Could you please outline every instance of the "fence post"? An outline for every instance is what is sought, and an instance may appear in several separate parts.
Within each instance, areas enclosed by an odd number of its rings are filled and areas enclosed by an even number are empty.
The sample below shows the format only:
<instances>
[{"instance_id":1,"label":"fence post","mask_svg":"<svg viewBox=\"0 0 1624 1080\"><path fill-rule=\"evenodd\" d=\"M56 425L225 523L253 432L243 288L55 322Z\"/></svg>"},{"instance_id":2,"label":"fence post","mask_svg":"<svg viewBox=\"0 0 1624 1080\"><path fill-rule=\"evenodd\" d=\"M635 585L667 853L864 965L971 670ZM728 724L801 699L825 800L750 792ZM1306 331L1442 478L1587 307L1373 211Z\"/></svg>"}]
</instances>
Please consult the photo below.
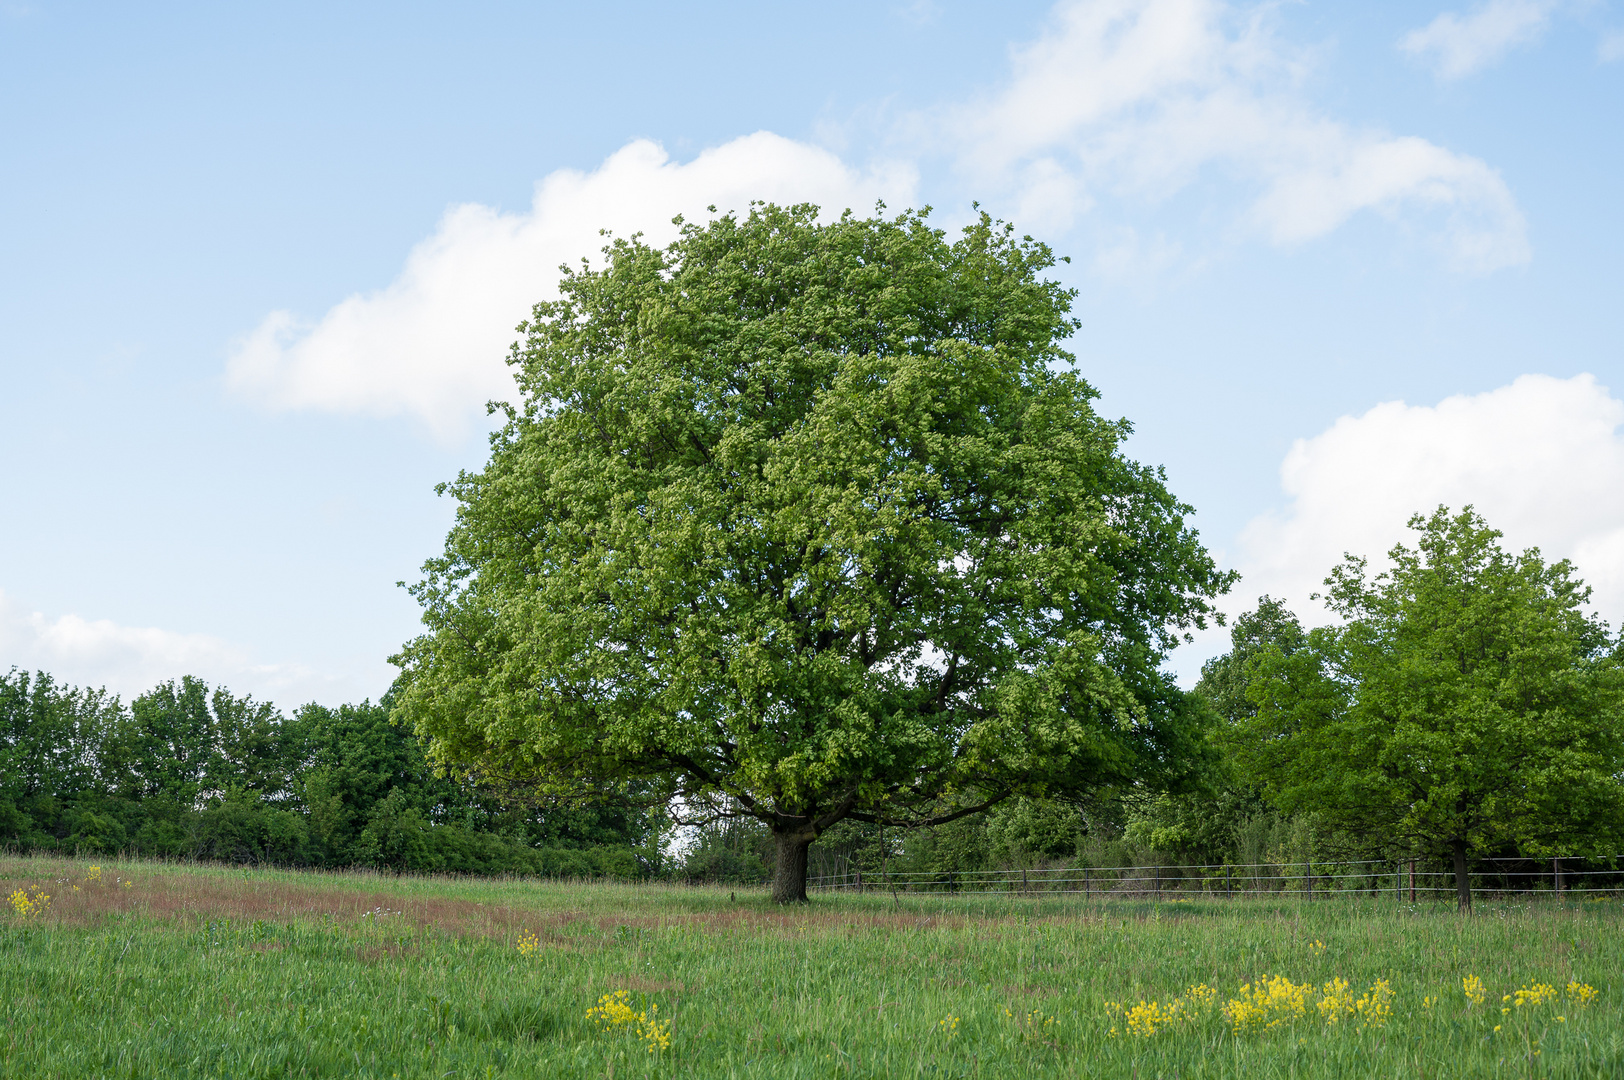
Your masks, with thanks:
<instances>
[{"instance_id":1,"label":"fence post","mask_svg":"<svg viewBox=\"0 0 1624 1080\"><path fill-rule=\"evenodd\" d=\"M1226 899L1233 899L1231 871L1231 867L1226 864L1225 869L1226 895Z\"/></svg>"},{"instance_id":2,"label":"fence post","mask_svg":"<svg viewBox=\"0 0 1624 1080\"><path fill-rule=\"evenodd\" d=\"M1023 866L1022 873L1022 891L1023 895L1029 894L1029 885L1027 871Z\"/></svg>"},{"instance_id":3,"label":"fence post","mask_svg":"<svg viewBox=\"0 0 1624 1080\"><path fill-rule=\"evenodd\" d=\"M1411 904L1416 903L1416 886L1415 882L1416 868L1416 860L1412 858L1409 862L1408 868L1409 872L1409 900Z\"/></svg>"},{"instance_id":4,"label":"fence post","mask_svg":"<svg viewBox=\"0 0 1624 1080\"><path fill-rule=\"evenodd\" d=\"M860 867L856 869L856 890L860 895L864 890L864 886Z\"/></svg>"},{"instance_id":5,"label":"fence post","mask_svg":"<svg viewBox=\"0 0 1624 1080\"><path fill-rule=\"evenodd\" d=\"M1091 898L1091 872L1090 868L1084 867L1085 879L1085 902Z\"/></svg>"},{"instance_id":6,"label":"fence post","mask_svg":"<svg viewBox=\"0 0 1624 1080\"><path fill-rule=\"evenodd\" d=\"M1560 865L1560 858L1553 856L1553 873L1555 890L1560 900L1564 889L1564 881L1562 871Z\"/></svg>"},{"instance_id":7,"label":"fence post","mask_svg":"<svg viewBox=\"0 0 1624 1080\"><path fill-rule=\"evenodd\" d=\"M1304 877L1305 883L1305 894L1307 900L1312 900L1313 882L1311 868L1311 861L1305 861L1305 873Z\"/></svg>"},{"instance_id":8,"label":"fence post","mask_svg":"<svg viewBox=\"0 0 1624 1080\"><path fill-rule=\"evenodd\" d=\"M896 899L896 885L889 872L889 853L886 844L884 827L883 822L879 827L879 837L882 859L881 874L882 888L889 886L893 894L894 903Z\"/></svg>"}]
</instances>

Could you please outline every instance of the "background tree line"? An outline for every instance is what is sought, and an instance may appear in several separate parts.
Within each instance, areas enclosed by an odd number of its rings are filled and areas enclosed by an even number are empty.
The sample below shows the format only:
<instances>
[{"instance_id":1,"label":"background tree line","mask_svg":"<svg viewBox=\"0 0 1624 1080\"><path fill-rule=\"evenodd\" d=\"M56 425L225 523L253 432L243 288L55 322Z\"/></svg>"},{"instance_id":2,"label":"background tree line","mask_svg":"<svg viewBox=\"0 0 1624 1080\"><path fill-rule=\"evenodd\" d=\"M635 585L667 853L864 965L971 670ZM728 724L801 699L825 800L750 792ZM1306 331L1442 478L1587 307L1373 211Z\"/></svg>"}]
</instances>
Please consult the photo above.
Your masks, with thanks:
<instances>
[{"instance_id":1,"label":"background tree line","mask_svg":"<svg viewBox=\"0 0 1624 1080\"><path fill-rule=\"evenodd\" d=\"M321 867L366 866L417 871L630 877L647 873L658 864L658 828L650 815L617 808L562 809L527 806L469 782L435 775L416 736L389 721L390 700L330 708L310 703L286 717L272 706L189 677L161 684L126 704L108 692L63 686L48 674L11 670L0 679L0 844L22 851L138 855Z\"/></svg>"},{"instance_id":2,"label":"background tree line","mask_svg":"<svg viewBox=\"0 0 1624 1080\"><path fill-rule=\"evenodd\" d=\"M685 881L754 885L770 878L772 836L754 820L734 821L695 831L662 854L671 827L658 815L626 807L538 808L504 799L495 791L435 774L416 735L389 720L391 698L330 708L311 703L285 716L271 705L188 676L159 686L127 703L105 691L64 686L47 673L12 670L0 678L0 844L21 851L136 855L311 867L370 866L397 870L566 876L662 876ZM1114 865L1183 860L1261 859L1304 851L1304 824L1271 812L1260 800L1225 797L1227 814L1211 815L1210 789L1203 788L1175 797L1108 789L1089 801L1021 799L935 829L891 832L855 823L833 829L814 853L814 874L846 869L950 872L1077 861Z\"/></svg>"}]
</instances>

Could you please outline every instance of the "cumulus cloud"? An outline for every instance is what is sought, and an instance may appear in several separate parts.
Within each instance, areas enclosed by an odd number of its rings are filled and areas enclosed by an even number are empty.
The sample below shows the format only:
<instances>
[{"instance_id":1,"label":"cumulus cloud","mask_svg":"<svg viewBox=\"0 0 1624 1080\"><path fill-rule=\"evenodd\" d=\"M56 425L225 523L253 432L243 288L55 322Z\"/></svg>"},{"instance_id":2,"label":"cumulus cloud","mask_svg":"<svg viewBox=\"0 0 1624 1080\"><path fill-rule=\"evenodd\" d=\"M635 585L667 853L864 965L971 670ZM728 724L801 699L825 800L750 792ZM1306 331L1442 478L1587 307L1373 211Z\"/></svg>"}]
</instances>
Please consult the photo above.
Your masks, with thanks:
<instances>
[{"instance_id":1,"label":"cumulus cloud","mask_svg":"<svg viewBox=\"0 0 1624 1080\"><path fill-rule=\"evenodd\" d=\"M1532 42L1542 34L1558 4L1552 0L1491 0L1464 16L1451 12L1440 13L1432 22L1403 36L1397 45L1401 50L1428 63L1438 78L1448 80L1460 78L1494 63L1516 46Z\"/></svg>"},{"instance_id":2,"label":"cumulus cloud","mask_svg":"<svg viewBox=\"0 0 1624 1080\"><path fill-rule=\"evenodd\" d=\"M1485 393L1450 397L1432 407L1389 402L1336 422L1327 431L1295 443L1281 466L1281 482L1290 503L1281 511L1256 518L1243 532L1237 566L1245 577L1236 592L1237 607L1249 607L1262 592L1284 598L1304 617L1326 618L1308 598L1346 551L1369 558L1375 567L1395 542L1414 543L1405 523L1412 513L1473 504L1513 550L1537 546L1547 559L1572 558L1580 575L1595 588L1594 607L1615 626L1624 619L1624 437L1624 403L1588 374L1566 379L1526 374L1511 384Z\"/></svg>"},{"instance_id":3,"label":"cumulus cloud","mask_svg":"<svg viewBox=\"0 0 1624 1080\"><path fill-rule=\"evenodd\" d=\"M1417 137L1352 127L1311 108L1299 90L1307 63L1271 35L1263 9L1240 13L1214 0L1065 0L1054 8L1048 32L1012 53L1010 77L989 95L920 120L929 136L915 147L922 159L945 150L966 177L1024 227L1066 230L1106 198L1140 204L1164 201L1206 176L1240 185L1245 203L1227 228L1285 246L1327 235L1359 213L1424 217L1454 267L1484 273L1529 258L1523 216L1499 174L1484 162ZM232 347L226 378L233 391L271 407L415 417L446 442L461 437L486 400L507 397L513 387L504 361L517 324L536 301L555 294L558 264L598 252L600 227L622 234L640 230L656 243L673 237L672 215L702 216L708 204L740 210L752 199L811 201L831 209L912 202L917 184L915 165L893 161L859 169L824 149L760 131L676 163L652 141L633 141L591 172L559 170L538 183L530 209L509 214L477 203L455 207L409 255L393 283L349 297L311 321L285 310L271 313ZM1142 279L1186 258L1186 244L1153 229L1146 241L1120 218L1103 222L1095 273L1124 280Z\"/></svg>"},{"instance_id":4,"label":"cumulus cloud","mask_svg":"<svg viewBox=\"0 0 1624 1080\"><path fill-rule=\"evenodd\" d=\"M619 150L592 173L560 169L539 182L529 211L509 214L478 204L459 205L447 213L432 236L413 249L397 279L378 291L350 296L311 324L286 311L273 312L234 346L226 375L231 389L273 407L415 416L446 441L459 437L487 399L508 397L513 387L504 361L516 326L535 302L556 294L559 264L598 254L606 227L621 236L640 231L659 244L675 237L674 214L703 217L708 205L742 211L750 200L816 203L836 213L848 206L864 213L879 199L906 204L916 185L910 167L884 165L860 172L825 150L762 131L706 151L689 163L674 163L658 144L640 139Z\"/></svg>"},{"instance_id":5,"label":"cumulus cloud","mask_svg":"<svg viewBox=\"0 0 1624 1080\"><path fill-rule=\"evenodd\" d=\"M1415 137L1352 127L1312 109L1299 90L1307 62L1273 37L1261 12L1243 16L1215 0L1068 0L1056 6L1048 32L1013 54L1011 79L997 92L947 113L941 125L957 150L960 168L979 185L1007 192L1024 222L1064 228L1106 193L1137 200L1167 199L1213 168L1252 191L1239 223L1282 246L1324 236L1363 210L1391 216L1421 211L1435 214L1450 262L1463 271L1486 272L1528 260L1523 216L1499 174L1482 161Z\"/></svg>"},{"instance_id":6,"label":"cumulus cloud","mask_svg":"<svg viewBox=\"0 0 1624 1080\"><path fill-rule=\"evenodd\" d=\"M311 700L353 700L368 694L338 678L320 674L299 665L255 663L246 650L211 635L179 633L154 627L134 627L72 614L48 617L0 591L0 669L44 670L71 686L104 687L129 699L166 680L192 674L212 683L290 708Z\"/></svg>"}]
</instances>

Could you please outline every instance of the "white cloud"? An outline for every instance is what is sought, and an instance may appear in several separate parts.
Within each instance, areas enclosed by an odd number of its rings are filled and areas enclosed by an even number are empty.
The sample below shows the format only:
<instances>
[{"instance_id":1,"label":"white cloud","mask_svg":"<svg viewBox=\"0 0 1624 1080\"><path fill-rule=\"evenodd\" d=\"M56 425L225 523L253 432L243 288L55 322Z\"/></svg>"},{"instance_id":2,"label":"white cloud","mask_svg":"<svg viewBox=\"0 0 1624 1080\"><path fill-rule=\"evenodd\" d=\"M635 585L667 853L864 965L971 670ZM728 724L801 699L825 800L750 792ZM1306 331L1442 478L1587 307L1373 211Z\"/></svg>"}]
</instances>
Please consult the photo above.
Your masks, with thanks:
<instances>
[{"instance_id":1,"label":"white cloud","mask_svg":"<svg viewBox=\"0 0 1624 1080\"><path fill-rule=\"evenodd\" d=\"M1415 137L1354 128L1312 110L1298 89L1306 63L1270 35L1262 8L1243 17L1215 0L1066 0L1055 8L1049 32L1013 53L1011 77L998 92L927 122L932 148L944 146L981 193L1000 196L1022 226L1053 232L1068 228L1106 197L1140 203L1163 201L1209 174L1242 184L1246 203L1228 226L1284 246L1322 237L1364 210L1393 217L1426 213L1451 265L1480 273L1528 260L1524 219L1500 176L1484 162ZM475 204L454 207L410 254L396 279L381 289L348 297L313 322L276 310L233 346L226 373L230 388L267 406L416 417L447 442L461 437L487 399L508 397L513 387L504 361L516 326L534 302L554 294L559 263L598 253L601 227L623 235L641 229L657 244L673 237L672 215L702 216L708 203L739 210L753 198L867 210L877 198L907 204L917 188L914 166L895 162L858 170L830 151L759 131L677 164L653 142L633 141L590 173L561 169L538 183L531 208L514 214ZM1187 238L1140 243L1137 230L1107 219L1094 273L1140 281L1175 263L1189 263Z\"/></svg>"},{"instance_id":2,"label":"white cloud","mask_svg":"<svg viewBox=\"0 0 1624 1080\"><path fill-rule=\"evenodd\" d=\"M248 693L288 708L313 700L328 702L357 699L368 694L342 679L322 675L299 665L254 663L246 650L210 635L180 633L153 627L135 627L68 614L52 618L31 609L0 591L0 669L44 670L69 685L107 688L128 700L164 681L191 674L239 694Z\"/></svg>"},{"instance_id":3,"label":"white cloud","mask_svg":"<svg viewBox=\"0 0 1624 1080\"><path fill-rule=\"evenodd\" d=\"M1598 46L1598 59L1604 63L1610 63L1624 58L1624 30L1615 30L1607 33L1603 36Z\"/></svg>"},{"instance_id":4,"label":"white cloud","mask_svg":"<svg viewBox=\"0 0 1624 1080\"><path fill-rule=\"evenodd\" d=\"M534 303L555 294L559 264L598 254L603 227L623 236L641 230L656 244L674 238L673 215L703 216L707 205L742 211L750 200L817 203L836 214L847 206L866 213L878 198L903 204L913 197L915 179L909 167L883 166L862 173L824 150L762 131L706 151L687 164L674 163L658 145L641 139L622 148L591 173L560 169L539 182L529 211L509 214L478 204L459 205L446 214L433 235L414 248L396 280L379 291L351 296L308 325L286 311L274 312L235 346L228 365L228 383L234 390L271 406L418 417L443 439L457 438L488 399L510 397L512 384L504 361L516 326Z\"/></svg>"},{"instance_id":5,"label":"white cloud","mask_svg":"<svg viewBox=\"0 0 1624 1080\"><path fill-rule=\"evenodd\" d=\"M997 93L948 113L943 123L962 169L976 184L1007 192L1026 224L1063 228L1106 192L1135 201L1163 201L1215 168L1254 193L1238 223L1283 246L1323 237L1363 210L1392 215L1424 210L1442 214L1440 236L1455 267L1482 273L1528 260L1524 221L1501 177L1484 162L1415 137L1354 128L1315 111L1299 90L1307 63L1271 36L1262 11L1243 19L1216 0L1069 0L1056 6L1049 31L1013 55L1011 80Z\"/></svg>"},{"instance_id":6,"label":"white cloud","mask_svg":"<svg viewBox=\"0 0 1624 1080\"><path fill-rule=\"evenodd\" d=\"M1429 63L1439 79L1456 79L1472 73L1497 61L1514 47L1534 41L1542 34L1558 4L1552 0L1490 0L1466 16L1445 11L1424 27L1408 32L1397 44L1401 50Z\"/></svg>"},{"instance_id":7,"label":"white cloud","mask_svg":"<svg viewBox=\"0 0 1624 1080\"><path fill-rule=\"evenodd\" d=\"M1587 374L1565 380L1526 374L1511 384L1486 393L1449 397L1434 407L1385 402L1356 417L1343 417L1323 433L1295 443L1281 467L1282 484L1290 502L1283 512L1257 517L1243 532L1237 566L1245 576L1233 599L1236 610L1249 608L1262 592L1284 598L1303 616L1324 619L1323 611L1307 599L1345 552L1366 556L1377 566L1395 542L1414 543L1405 523L1412 513L1471 504L1504 536L1508 548L1539 547L1548 560L1568 556L1595 591L1594 606L1616 626L1624 617L1624 411L1624 403Z\"/></svg>"}]
</instances>

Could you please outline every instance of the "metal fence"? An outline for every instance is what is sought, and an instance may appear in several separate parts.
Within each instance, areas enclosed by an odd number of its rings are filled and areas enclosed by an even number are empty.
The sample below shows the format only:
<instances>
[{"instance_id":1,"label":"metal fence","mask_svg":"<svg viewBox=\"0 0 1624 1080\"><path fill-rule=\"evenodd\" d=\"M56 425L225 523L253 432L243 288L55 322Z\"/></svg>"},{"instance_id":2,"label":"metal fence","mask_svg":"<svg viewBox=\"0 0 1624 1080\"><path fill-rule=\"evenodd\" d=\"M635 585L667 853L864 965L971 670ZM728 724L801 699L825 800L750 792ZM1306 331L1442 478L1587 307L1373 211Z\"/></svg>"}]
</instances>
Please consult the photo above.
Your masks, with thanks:
<instances>
[{"instance_id":1,"label":"metal fence","mask_svg":"<svg viewBox=\"0 0 1624 1080\"><path fill-rule=\"evenodd\" d=\"M905 872L851 872L809 877L808 890L976 895L1064 896L1087 899L1212 897L1221 898L1384 896L1408 902L1455 897L1454 871L1418 861L1375 860L1323 862L1316 860L1298 863L1089 867L1052 867L990 871ZM1481 895L1563 894L1578 891L1590 896L1624 895L1624 869L1616 869L1617 859L1564 860L1491 859L1474 862L1470 877L1474 893Z\"/></svg>"}]
</instances>

